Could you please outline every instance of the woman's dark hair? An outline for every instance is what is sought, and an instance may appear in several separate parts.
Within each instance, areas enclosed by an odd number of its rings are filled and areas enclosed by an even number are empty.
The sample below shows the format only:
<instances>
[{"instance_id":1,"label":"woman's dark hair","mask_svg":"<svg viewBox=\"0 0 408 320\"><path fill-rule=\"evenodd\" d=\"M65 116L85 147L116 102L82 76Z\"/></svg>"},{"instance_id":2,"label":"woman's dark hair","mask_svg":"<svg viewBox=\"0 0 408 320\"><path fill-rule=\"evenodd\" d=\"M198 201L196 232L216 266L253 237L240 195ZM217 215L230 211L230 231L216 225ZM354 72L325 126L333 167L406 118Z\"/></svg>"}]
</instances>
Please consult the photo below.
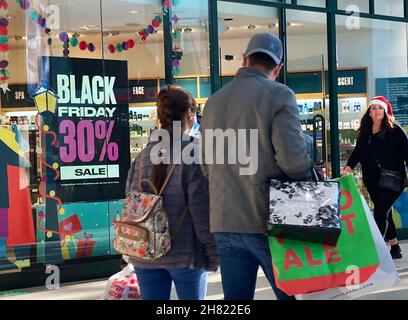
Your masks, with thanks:
<instances>
[{"instance_id":1,"label":"woman's dark hair","mask_svg":"<svg viewBox=\"0 0 408 320\"><path fill-rule=\"evenodd\" d=\"M162 129L167 130L172 138L173 134L173 124L176 120L182 122L186 114L190 109L195 112L197 108L196 102L190 92L181 87L174 85L166 85L160 92L157 99L158 114L158 118ZM152 177L152 181L158 192L159 192L167 175L167 166L164 164L160 164L153 167Z\"/></svg>"},{"instance_id":2,"label":"woman's dark hair","mask_svg":"<svg viewBox=\"0 0 408 320\"><path fill-rule=\"evenodd\" d=\"M360 127L357 132L358 132L358 138L368 138L372 133L373 119L369 116L371 108L372 107L368 108L361 121ZM381 126L381 134L388 132L393 130L396 124L393 118L388 117L387 112L384 112L384 118L382 119Z\"/></svg>"}]
</instances>

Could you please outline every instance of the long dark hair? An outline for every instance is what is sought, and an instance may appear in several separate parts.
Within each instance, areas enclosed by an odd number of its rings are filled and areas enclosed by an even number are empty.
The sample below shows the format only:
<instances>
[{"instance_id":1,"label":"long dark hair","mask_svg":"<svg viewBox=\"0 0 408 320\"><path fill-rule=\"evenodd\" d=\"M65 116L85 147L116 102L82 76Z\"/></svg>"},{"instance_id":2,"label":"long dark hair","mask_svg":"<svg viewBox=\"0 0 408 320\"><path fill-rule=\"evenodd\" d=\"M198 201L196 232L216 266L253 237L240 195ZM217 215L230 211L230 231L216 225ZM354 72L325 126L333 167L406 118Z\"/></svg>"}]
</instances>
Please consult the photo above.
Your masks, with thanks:
<instances>
[{"instance_id":1,"label":"long dark hair","mask_svg":"<svg viewBox=\"0 0 408 320\"><path fill-rule=\"evenodd\" d=\"M369 107L366 112L362 118L361 122L360 127L357 132L358 132L358 139L363 138L368 138L371 134L372 136L372 131L373 121L369 114L370 114L371 107ZM388 116L387 112L384 112L384 116L381 123L381 135L391 131L395 128L396 124L394 119L393 118Z\"/></svg>"},{"instance_id":2,"label":"long dark hair","mask_svg":"<svg viewBox=\"0 0 408 320\"><path fill-rule=\"evenodd\" d=\"M166 85L160 92L157 99L158 117L161 128L168 131L171 137L173 137L173 123L176 121L183 121L186 114L191 108L194 112L197 108L197 104L191 93L183 88L175 85ZM152 181L158 192L159 192L167 176L167 167L164 163L153 166L152 177Z\"/></svg>"}]
</instances>

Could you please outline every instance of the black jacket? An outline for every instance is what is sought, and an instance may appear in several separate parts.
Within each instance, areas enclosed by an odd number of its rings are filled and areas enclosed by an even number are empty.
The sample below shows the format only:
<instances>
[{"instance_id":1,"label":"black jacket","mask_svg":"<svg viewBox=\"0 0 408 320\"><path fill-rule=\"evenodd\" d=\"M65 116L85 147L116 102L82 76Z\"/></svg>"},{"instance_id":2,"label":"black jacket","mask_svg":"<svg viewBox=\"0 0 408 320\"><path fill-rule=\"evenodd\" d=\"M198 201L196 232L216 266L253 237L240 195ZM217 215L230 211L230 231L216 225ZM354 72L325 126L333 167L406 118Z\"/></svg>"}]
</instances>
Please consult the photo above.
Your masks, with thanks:
<instances>
[{"instance_id":1,"label":"black jacket","mask_svg":"<svg viewBox=\"0 0 408 320\"><path fill-rule=\"evenodd\" d=\"M358 163L361 163L363 176L363 180L367 188L373 187L377 187L379 183L380 171L374 156L373 153L374 152L382 168L396 171L400 171L402 179L406 179L406 165L408 165L408 139L406 133L400 126L396 126L392 131L384 133L378 133L371 136L371 148L369 142L370 137L363 137L358 139L356 146L348 161L347 166L349 166L353 169Z\"/></svg>"}]
</instances>

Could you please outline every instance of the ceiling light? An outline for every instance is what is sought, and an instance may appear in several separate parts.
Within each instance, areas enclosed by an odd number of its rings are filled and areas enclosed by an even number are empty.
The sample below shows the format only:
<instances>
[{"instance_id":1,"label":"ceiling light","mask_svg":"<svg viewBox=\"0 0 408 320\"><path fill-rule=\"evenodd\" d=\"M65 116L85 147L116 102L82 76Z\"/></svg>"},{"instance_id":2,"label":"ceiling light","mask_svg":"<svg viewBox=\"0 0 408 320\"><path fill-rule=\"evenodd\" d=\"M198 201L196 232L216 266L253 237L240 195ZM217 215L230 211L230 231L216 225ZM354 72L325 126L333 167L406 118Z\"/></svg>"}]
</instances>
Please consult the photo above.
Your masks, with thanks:
<instances>
[{"instance_id":1,"label":"ceiling light","mask_svg":"<svg viewBox=\"0 0 408 320\"><path fill-rule=\"evenodd\" d=\"M15 16L9 15L6 16L8 20L16 19L15 18Z\"/></svg>"},{"instance_id":2,"label":"ceiling light","mask_svg":"<svg viewBox=\"0 0 408 320\"><path fill-rule=\"evenodd\" d=\"M277 26L273 23L270 23L267 25L269 29L271 29Z\"/></svg>"},{"instance_id":3,"label":"ceiling light","mask_svg":"<svg viewBox=\"0 0 408 320\"><path fill-rule=\"evenodd\" d=\"M131 10L127 12L130 14L137 14L140 12L137 10Z\"/></svg>"},{"instance_id":4,"label":"ceiling light","mask_svg":"<svg viewBox=\"0 0 408 320\"><path fill-rule=\"evenodd\" d=\"M111 36L117 36L121 33L117 31L113 31L112 33L111 31Z\"/></svg>"},{"instance_id":5,"label":"ceiling light","mask_svg":"<svg viewBox=\"0 0 408 320\"><path fill-rule=\"evenodd\" d=\"M20 35L18 35L13 38L17 41L23 40L22 39L24 38Z\"/></svg>"},{"instance_id":6,"label":"ceiling light","mask_svg":"<svg viewBox=\"0 0 408 320\"><path fill-rule=\"evenodd\" d=\"M78 28L84 30L89 30L97 28L99 28L99 27L95 25L89 24L90 25L85 25Z\"/></svg>"},{"instance_id":7,"label":"ceiling light","mask_svg":"<svg viewBox=\"0 0 408 320\"><path fill-rule=\"evenodd\" d=\"M185 27L184 29L184 33L185 32L187 33L192 32L192 28L190 27Z\"/></svg>"},{"instance_id":8,"label":"ceiling light","mask_svg":"<svg viewBox=\"0 0 408 320\"><path fill-rule=\"evenodd\" d=\"M251 24L249 26L248 24L248 29L251 30L255 29L257 27L255 25Z\"/></svg>"}]
</instances>

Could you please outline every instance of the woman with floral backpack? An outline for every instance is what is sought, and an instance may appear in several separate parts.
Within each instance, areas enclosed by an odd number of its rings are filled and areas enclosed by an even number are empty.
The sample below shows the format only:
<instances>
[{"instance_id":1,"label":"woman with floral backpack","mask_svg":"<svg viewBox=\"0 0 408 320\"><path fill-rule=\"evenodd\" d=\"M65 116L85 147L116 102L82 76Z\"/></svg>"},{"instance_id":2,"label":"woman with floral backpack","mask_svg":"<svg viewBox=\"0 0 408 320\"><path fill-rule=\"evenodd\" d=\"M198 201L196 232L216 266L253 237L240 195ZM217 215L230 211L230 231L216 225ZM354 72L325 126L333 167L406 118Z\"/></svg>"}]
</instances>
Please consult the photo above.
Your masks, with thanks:
<instances>
[{"instance_id":1,"label":"woman with floral backpack","mask_svg":"<svg viewBox=\"0 0 408 320\"><path fill-rule=\"evenodd\" d=\"M144 150L133 162L129 172L126 194L141 188L145 191L149 190L157 194L157 190L161 190L162 204L168 218L168 223L171 236L171 249L156 259L142 259L130 256L130 262L134 264L141 291L142 299L147 300L169 300L173 281L180 300L204 300L207 289L207 271L216 271L218 267L218 261L215 242L213 236L209 231L209 205L208 182L202 173L199 164L185 164L180 154L173 156L173 143L181 146L179 153L194 140L189 134L195 123L196 102L188 91L178 86L170 85L161 90L157 98L158 116L162 132L167 131L171 141L167 147L162 147L162 141L153 141L153 136L157 136L157 131L152 134L150 141ZM163 161L159 164L152 163L155 158L164 159L170 159L171 165ZM176 130L177 125L181 126L181 130Z\"/></svg>"}]
</instances>

